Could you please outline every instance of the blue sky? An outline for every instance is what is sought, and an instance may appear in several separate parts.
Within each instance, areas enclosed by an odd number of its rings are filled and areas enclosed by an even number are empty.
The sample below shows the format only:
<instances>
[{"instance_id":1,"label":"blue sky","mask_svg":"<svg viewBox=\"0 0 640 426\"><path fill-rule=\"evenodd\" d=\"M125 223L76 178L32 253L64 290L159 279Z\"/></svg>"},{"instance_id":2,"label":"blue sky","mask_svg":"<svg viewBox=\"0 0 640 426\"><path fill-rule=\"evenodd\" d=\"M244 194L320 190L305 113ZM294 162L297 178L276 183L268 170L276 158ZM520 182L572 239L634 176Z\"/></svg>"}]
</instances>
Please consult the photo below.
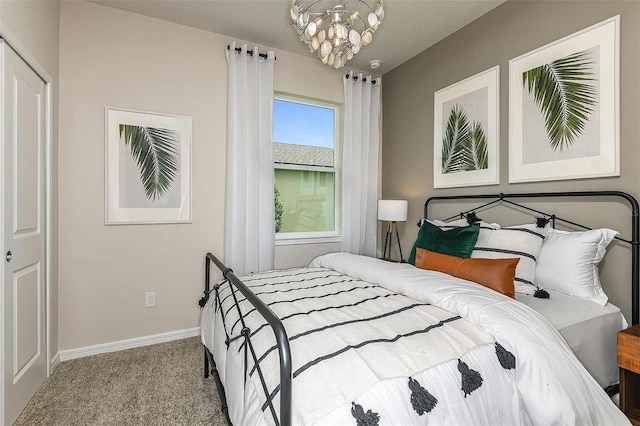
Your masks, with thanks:
<instances>
[{"instance_id":1,"label":"blue sky","mask_svg":"<svg viewBox=\"0 0 640 426\"><path fill-rule=\"evenodd\" d=\"M277 142L333 148L334 124L334 109L324 108L279 100L274 100L273 142Z\"/></svg>"}]
</instances>

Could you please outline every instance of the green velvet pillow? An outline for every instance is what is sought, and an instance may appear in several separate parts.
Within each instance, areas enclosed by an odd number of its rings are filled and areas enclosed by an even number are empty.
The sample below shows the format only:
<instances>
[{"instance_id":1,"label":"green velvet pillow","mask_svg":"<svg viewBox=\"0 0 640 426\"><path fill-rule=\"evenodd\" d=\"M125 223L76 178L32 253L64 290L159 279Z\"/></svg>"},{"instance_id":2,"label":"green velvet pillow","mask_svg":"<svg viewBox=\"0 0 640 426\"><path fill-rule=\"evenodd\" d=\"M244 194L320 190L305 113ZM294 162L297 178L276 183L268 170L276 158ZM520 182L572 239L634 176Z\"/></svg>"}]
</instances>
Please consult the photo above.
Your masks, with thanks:
<instances>
[{"instance_id":1,"label":"green velvet pillow","mask_svg":"<svg viewBox=\"0 0 640 426\"><path fill-rule=\"evenodd\" d=\"M480 225L476 224L470 226L451 229L452 230L443 230L427 221L425 221L421 227L407 262L415 266L416 248L422 248L433 252L464 258L469 258L473 250L478 237Z\"/></svg>"}]
</instances>

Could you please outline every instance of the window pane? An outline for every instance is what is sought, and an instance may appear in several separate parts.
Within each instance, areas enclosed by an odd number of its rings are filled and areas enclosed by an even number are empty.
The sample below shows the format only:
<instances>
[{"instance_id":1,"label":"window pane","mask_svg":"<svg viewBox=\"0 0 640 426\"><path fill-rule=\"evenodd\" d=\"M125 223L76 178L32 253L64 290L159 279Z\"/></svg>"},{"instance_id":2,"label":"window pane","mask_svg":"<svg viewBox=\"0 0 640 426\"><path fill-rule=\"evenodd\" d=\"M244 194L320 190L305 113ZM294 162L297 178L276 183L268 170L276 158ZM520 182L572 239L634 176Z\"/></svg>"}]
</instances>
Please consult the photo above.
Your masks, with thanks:
<instances>
[{"instance_id":1,"label":"window pane","mask_svg":"<svg viewBox=\"0 0 640 426\"><path fill-rule=\"evenodd\" d=\"M274 152L274 162L279 163L334 167L334 109L275 99L274 104L273 130Z\"/></svg>"},{"instance_id":2,"label":"window pane","mask_svg":"<svg viewBox=\"0 0 640 426\"><path fill-rule=\"evenodd\" d=\"M276 202L282 204L282 216L279 232L310 232L335 231L335 195L334 172L327 172L275 169L275 183L279 193Z\"/></svg>"}]
</instances>

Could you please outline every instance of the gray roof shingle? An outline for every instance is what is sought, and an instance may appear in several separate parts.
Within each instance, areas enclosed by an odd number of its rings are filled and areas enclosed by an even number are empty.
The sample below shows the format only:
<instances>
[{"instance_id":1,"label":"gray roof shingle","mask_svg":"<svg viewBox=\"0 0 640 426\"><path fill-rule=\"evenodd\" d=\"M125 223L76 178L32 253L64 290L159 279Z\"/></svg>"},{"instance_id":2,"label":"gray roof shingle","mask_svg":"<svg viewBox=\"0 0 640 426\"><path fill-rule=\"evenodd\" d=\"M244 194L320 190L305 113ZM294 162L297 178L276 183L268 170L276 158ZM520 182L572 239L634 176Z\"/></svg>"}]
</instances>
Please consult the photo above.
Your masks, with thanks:
<instances>
[{"instance_id":1,"label":"gray roof shingle","mask_svg":"<svg viewBox=\"0 0 640 426\"><path fill-rule=\"evenodd\" d=\"M274 142L274 162L278 163L287 164L334 167L334 150L330 148L302 145Z\"/></svg>"}]
</instances>

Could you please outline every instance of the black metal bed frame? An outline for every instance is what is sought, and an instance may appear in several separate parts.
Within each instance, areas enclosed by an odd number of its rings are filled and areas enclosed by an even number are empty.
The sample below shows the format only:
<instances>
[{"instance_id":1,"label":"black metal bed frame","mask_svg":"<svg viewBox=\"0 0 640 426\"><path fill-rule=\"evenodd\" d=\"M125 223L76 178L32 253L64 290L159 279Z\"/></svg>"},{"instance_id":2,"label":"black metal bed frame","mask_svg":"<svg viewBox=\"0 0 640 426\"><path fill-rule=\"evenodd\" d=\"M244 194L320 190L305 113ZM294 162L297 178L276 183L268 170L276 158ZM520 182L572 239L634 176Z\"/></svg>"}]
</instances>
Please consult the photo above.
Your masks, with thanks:
<instances>
[{"instance_id":1,"label":"black metal bed frame","mask_svg":"<svg viewBox=\"0 0 640 426\"><path fill-rule=\"evenodd\" d=\"M499 203L505 203L542 216L545 220L549 220L554 229L557 221L586 230L593 229L551 213L544 212L510 200L515 199L556 198L569 198L592 197L611 198L616 197L621 198L628 202L631 207L631 240L615 237L618 240L631 245L632 253L631 295L632 299L632 325L638 324L639 320L640 259L640 208L637 200L630 194L620 191L571 191L567 192L517 193L506 194L502 193L496 194L439 196L429 197L426 201L424 207L424 217L427 218L429 206L433 201L443 201L485 199L493 200L446 219L446 221L459 217L463 217L483 208Z\"/></svg>"},{"instance_id":2,"label":"black metal bed frame","mask_svg":"<svg viewBox=\"0 0 640 426\"><path fill-rule=\"evenodd\" d=\"M277 425L290 426L292 419L292 360L288 337L280 318L227 267L213 254L207 252L205 260L205 292L199 303L203 308L213 291L216 303L220 304L218 289L223 282L229 283L242 328L239 335L226 337L225 344L244 337L245 344L245 377L247 366L247 359L250 354L254 362L255 368L267 398L267 405ZM627 193L618 191L586 191L581 192L516 193L512 194L436 196L427 198L424 207L424 217L428 218L429 205L435 201L494 199L445 220L450 220L457 217L466 217L481 209L497 203L506 203L542 216L543 219L551 221L554 228L557 221L584 229L591 228L557 216L552 213L547 213L515 202L510 200L525 198L618 197L627 201L632 209L631 219L632 229L632 239L615 238L632 246L632 324L638 324L639 307L638 300L640 284L640 260L639 256L640 236L640 208L635 198ZM239 308L236 289L249 301L268 323L275 335L279 355L280 377L280 404L278 416L267 388L257 357L250 339L251 330L246 326L243 313ZM204 346L204 375L206 379L213 373L222 404L222 410L225 415L227 423L231 425L225 392L211 352ZM212 288L210 283L211 271L211 263L215 264L222 273L224 280ZM224 322L224 313L221 309L221 313Z\"/></svg>"},{"instance_id":3,"label":"black metal bed frame","mask_svg":"<svg viewBox=\"0 0 640 426\"><path fill-rule=\"evenodd\" d=\"M213 290L210 285L210 267L212 262L220 269L225 281L229 282L233 299L236 306L242 327L239 335L231 337L227 335L225 342L227 346L232 341L244 337L245 345L245 381L246 375L248 351L250 353L267 399L267 403L276 425L287 426L291 425L292 360L288 337L280 318L234 274L232 269L227 267L211 253L207 253L205 260L205 295L200 300L199 305L204 308L212 290L216 301L220 306L220 301L218 291L220 284L213 285ZM279 357L280 371L280 407L279 416L277 415L253 346L250 338L251 330L246 326L243 314L239 307L235 288L239 291L256 309L268 323L275 335ZM229 417L225 391L211 353L205 346L204 351L204 377L209 378L209 367L214 376L222 404L222 408L228 424L232 425ZM221 314L224 322L224 311L220 309Z\"/></svg>"}]
</instances>

